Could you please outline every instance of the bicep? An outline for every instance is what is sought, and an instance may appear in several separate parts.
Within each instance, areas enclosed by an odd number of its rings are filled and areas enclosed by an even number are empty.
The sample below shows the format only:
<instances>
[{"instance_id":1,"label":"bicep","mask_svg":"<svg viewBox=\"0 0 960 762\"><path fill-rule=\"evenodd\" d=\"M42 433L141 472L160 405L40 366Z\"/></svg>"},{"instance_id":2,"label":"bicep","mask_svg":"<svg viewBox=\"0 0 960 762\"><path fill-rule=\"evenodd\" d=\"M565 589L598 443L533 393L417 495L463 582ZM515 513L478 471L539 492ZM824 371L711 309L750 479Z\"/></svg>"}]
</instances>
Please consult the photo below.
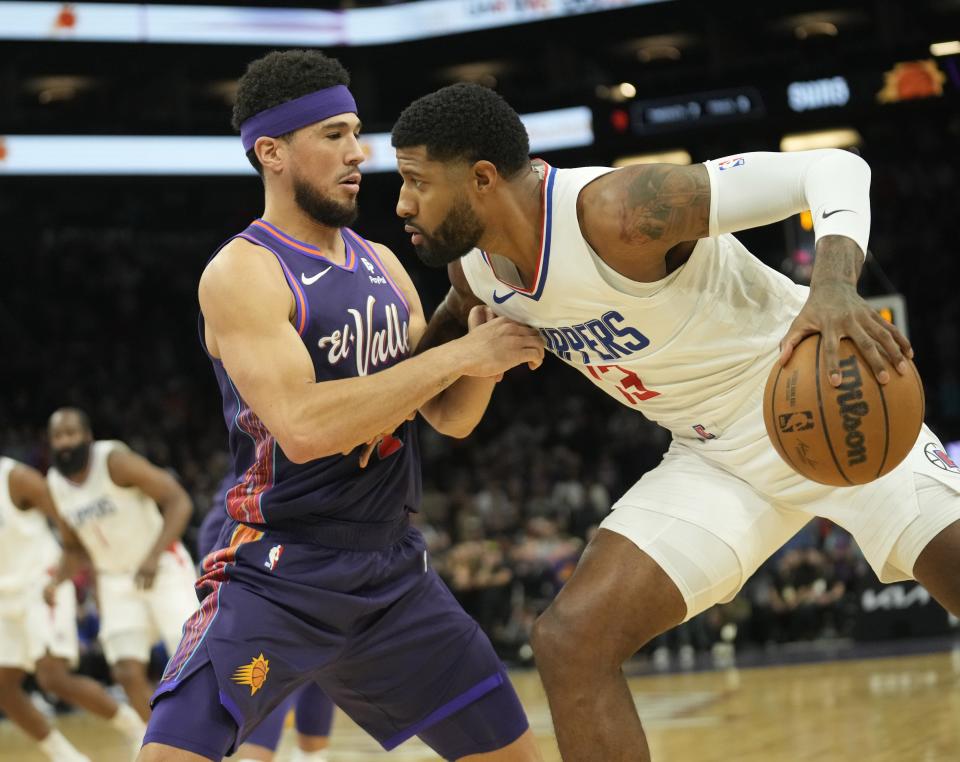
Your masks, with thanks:
<instances>
[{"instance_id":1,"label":"bicep","mask_svg":"<svg viewBox=\"0 0 960 762\"><path fill-rule=\"evenodd\" d=\"M169 472L156 466L139 454L126 449L113 450L109 455L107 463L111 480L119 487L136 487L156 502L162 504L174 496L184 493L183 488Z\"/></svg>"},{"instance_id":2,"label":"bicep","mask_svg":"<svg viewBox=\"0 0 960 762\"><path fill-rule=\"evenodd\" d=\"M306 347L289 319L292 295L277 262L268 258L270 254L247 251L244 257L236 256L223 262L219 268L208 268L201 280L199 296L206 326L215 340L219 358L236 390L274 436L281 439L294 413L293 408L299 393L316 380L313 364Z\"/></svg>"}]
</instances>

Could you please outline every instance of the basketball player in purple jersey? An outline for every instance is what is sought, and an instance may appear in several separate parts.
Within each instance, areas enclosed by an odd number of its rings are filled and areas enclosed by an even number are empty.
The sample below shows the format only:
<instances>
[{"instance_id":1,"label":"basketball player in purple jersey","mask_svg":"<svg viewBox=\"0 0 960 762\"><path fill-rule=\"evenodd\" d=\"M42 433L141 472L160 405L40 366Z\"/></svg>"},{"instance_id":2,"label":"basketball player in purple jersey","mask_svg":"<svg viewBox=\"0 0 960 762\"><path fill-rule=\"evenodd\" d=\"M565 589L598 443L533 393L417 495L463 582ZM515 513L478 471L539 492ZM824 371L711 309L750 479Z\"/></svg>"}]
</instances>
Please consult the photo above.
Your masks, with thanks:
<instances>
[{"instance_id":1,"label":"basketball player in purple jersey","mask_svg":"<svg viewBox=\"0 0 960 762\"><path fill-rule=\"evenodd\" d=\"M236 762L272 762L278 746L287 714L293 708L297 733L297 745L291 762L328 762L327 750L333 720L334 708L332 701L315 683L308 683L294 692L255 727L244 743L240 745L234 757ZM201 560L216 549L216 543L224 524L230 519L226 511L226 494L238 481L230 471L221 482L213 499L212 504L200 527L197 543L197 555Z\"/></svg>"},{"instance_id":2,"label":"basketball player in purple jersey","mask_svg":"<svg viewBox=\"0 0 960 762\"><path fill-rule=\"evenodd\" d=\"M826 366L834 387L841 383L837 351L840 335L853 339L881 384L907 369L908 341L864 302L855 291L870 228L869 167L849 152L748 153L690 166L654 165L560 169L529 160L526 130L514 110L492 90L461 83L415 100L400 116L392 135L403 183L396 207L423 262L448 266L453 288L431 321L430 335L451 335L473 305L484 302L498 313L540 329L549 350L617 400L670 430L674 439L661 464L643 476L612 508L572 576L533 629L533 645L564 760L649 761L649 749L621 665L651 638L719 602L730 600L758 566L814 516L825 516L849 530L882 582L917 579L951 612L960 615L960 470L926 426L908 456L895 470L867 485L836 488L814 483L791 469L774 450L763 423L762 398L768 372L807 334L821 332ZM810 288L799 286L757 260L731 233L784 219L805 209L813 212L818 254Z\"/></svg>"},{"instance_id":3,"label":"basketball player in purple jersey","mask_svg":"<svg viewBox=\"0 0 960 762\"><path fill-rule=\"evenodd\" d=\"M272 53L250 65L240 84L233 118L248 156L261 175L265 189L265 215L222 246L208 264L200 281L201 337L221 388L237 484L227 492L228 521L197 585L203 599L157 689L140 762L222 759L293 690L311 681L319 684L337 705L389 750L416 734L444 758L516 762L540 759L523 710L487 638L458 605L430 566L423 538L408 522L421 497L416 427L406 419L418 409L439 432L465 437L479 421L499 374L523 362L534 368L542 361L543 345L536 331L477 309L466 337L412 356L426 325L413 283L390 250L367 241L348 227L356 217L363 153L358 138L360 127L347 73L338 62L313 51Z\"/></svg>"}]
</instances>

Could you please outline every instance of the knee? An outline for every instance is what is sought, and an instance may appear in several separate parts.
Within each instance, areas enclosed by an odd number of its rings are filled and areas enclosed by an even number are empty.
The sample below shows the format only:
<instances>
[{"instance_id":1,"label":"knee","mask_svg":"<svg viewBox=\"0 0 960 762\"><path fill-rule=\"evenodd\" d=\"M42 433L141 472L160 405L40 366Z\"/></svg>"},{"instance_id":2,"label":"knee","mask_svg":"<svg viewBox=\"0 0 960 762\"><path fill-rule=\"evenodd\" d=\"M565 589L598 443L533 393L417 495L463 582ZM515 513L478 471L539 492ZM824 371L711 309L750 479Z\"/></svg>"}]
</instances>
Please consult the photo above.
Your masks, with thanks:
<instances>
[{"instance_id":1,"label":"knee","mask_svg":"<svg viewBox=\"0 0 960 762\"><path fill-rule=\"evenodd\" d=\"M45 692L54 694L59 696L62 695L65 684L69 676L66 665L61 662L54 660L45 660L38 663L35 676L40 688Z\"/></svg>"},{"instance_id":2,"label":"knee","mask_svg":"<svg viewBox=\"0 0 960 762\"><path fill-rule=\"evenodd\" d=\"M591 606L581 607L566 605L559 597L535 622L531 635L531 643L538 668L547 671L561 670L571 675L579 669L592 672L598 669L618 670L624 662L669 625L661 627L653 614L642 618L649 626L629 626L613 613L599 616Z\"/></svg>"},{"instance_id":3,"label":"knee","mask_svg":"<svg viewBox=\"0 0 960 762\"><path fill-rule=\"evenodd\" d=\"M115 681L119 683L123 686L133 685L137 685L146 681L146 665L140 662L129 660L121 660L112 666L112 673Z\"/></svg>"},{"instance_id":4,"label":"knee","mask_svg":"<svg viewBox=\"0 0 960 762\"><path fill-rule=\"evenodd\" d=\"M25 675L21 670L5 668L0 668L0 697L8 696L15 692L20 690Z\"/></svg>"}]
</instances>

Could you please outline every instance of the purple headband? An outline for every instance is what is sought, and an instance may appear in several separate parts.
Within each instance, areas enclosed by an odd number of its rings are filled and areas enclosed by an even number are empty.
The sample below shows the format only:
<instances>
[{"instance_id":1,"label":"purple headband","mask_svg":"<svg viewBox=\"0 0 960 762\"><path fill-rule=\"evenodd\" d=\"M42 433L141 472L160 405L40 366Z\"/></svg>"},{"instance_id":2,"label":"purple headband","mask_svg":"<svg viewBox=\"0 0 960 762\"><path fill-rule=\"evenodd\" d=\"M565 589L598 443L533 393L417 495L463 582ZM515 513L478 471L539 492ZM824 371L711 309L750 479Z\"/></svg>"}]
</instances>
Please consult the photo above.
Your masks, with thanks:
<instances>
[{"instance_id":1,"label":"purple headband","mask_svg":"<svg viewBox=\"0 0 960 762\"><path fill-rule=\"evenodd\" d=\"M338 114L347 113L357 113L357 106L349 89L343 85L336 85L294 99L265 110L247 119L241 126L241 137L244 153L249 152L258 138L264 136L277 137Z\"/></svg>"}]
</instances>

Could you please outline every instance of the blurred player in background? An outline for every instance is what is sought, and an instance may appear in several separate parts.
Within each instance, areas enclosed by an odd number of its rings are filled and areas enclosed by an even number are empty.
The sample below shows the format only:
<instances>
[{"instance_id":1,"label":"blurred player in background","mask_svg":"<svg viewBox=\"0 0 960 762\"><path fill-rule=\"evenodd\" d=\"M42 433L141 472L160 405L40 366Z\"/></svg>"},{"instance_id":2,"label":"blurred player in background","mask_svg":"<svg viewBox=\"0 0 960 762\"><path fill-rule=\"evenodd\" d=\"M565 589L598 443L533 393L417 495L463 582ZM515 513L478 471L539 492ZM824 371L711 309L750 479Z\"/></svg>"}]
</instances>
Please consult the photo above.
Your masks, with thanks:
<instances>
[{"instance_id":1,"label":"blurred player in background","mask_svg":"<svg viewBox=\"0 0 960 762\"><path fill-rule=\"evenodd\" d=\"M36 741L41 752L53 762L89 762L39 711L21 687L26 674L34 674L43 691L105 719L138 747L146 726L131 706L117 703L97 681L70 673L78 660L78 639L76 615L76 591L69 575L86 558L74 534L58 519L43 474L30 467L0 456L0 710ZM61 550L47 521L56 521L65 546L61 563ZM44 587L50 584L50 602L44 601Z\"/></svg>"},{"instance_id":2,"label":"blurred player in background","mask_svg":"<svg viewBox=\"0 0 960 762\"><path fill-rule=\"evenodd\" d=\"M155 466L119 441L94 441L87 414L77 408L62 408L53 413L47 425L53 465L46 476L57 512L78 537L96 572L101 643L115 679L122 685L132 705L145 721L149 716L150 685L147 674L151 646L160 638L171 655L180 639L183 623L198 608L193 586L196 577L192 561L180 540L192 511L190 497L170 473Z\"/></svg>"}]
</instances>

